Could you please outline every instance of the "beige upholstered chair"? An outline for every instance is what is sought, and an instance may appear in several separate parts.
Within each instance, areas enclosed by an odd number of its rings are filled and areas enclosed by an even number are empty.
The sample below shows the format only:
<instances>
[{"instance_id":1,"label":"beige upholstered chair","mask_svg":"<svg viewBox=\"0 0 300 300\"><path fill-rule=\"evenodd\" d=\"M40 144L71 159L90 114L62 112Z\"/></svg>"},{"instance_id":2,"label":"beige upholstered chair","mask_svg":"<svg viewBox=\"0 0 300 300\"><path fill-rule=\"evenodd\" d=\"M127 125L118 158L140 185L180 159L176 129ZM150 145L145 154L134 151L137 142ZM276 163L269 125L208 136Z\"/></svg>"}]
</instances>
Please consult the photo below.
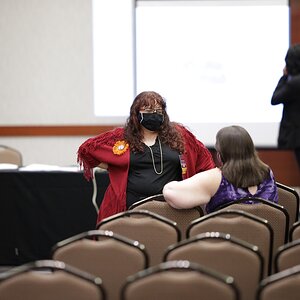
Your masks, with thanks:
<instances>
[{"instance_id":1,"label":"beige upholstered chair","mask_svg":"<svg viewBox=\"0 0 300 300\"><path fill-rule=\"evenodd\" d=\"M251 198L246 198L233 201L221 207L220 210L225 209L235 209L242 210L262 218L268 220L273 229L274 234L273 251L273 256L279 247L287 242L288 240L289 216L287 210L282 206L267 200L259 198L253 197ZM253 204L248 204L250 200ZM272 265L272 270L274 270L274 265ZM274 256L273 258L273 264L274 262Z\"/></svg>"},{"instance_id":2,"label":"beige upholstered chair","mask_svg":"<svg viewBox=\"0 0 300 300\"><path fill-rule=\"evenodd\" d=\"M235 300L239 299L238 290L232 277L224 275L194 263L187 261L169 261L148 269L128 278L127 282L122 289L122 300L152 300L156 299L171 300L180 300L184 299L193 300L205 299L222 300Z\"/></svg>"},{"instance_id":3,"label":"beige upholstered chair","mask_svg":"<svg viewBox=\"0 0 300 300\"><path fill-rule=\"evenodd\" d=\"M92 230L75 236L60 242L56 244L53 250L53 258L64 262L99 277L103 280L103 285L106 290L108 299L120 299L120 287L124 284L126 277L148 267L148 256L145 250L145 247L136 241L130 240L126 238L109 231Z\"/></svg>"},{"instance_id":4,"label":"beige upholstered chair","mask_svg":"<svg viewBox=\"0 0 300 300\"><path fill-rule=\"evenodd\" d=\"M278 204L283 206L287 211L289 215L289 229L292 227L293 223L297 222L299 218L299 196L296 190L290 187L276 181L279 199L278 200Z\"/></svg>"},{"instance_id":5,"label":"beige upholstered chair","mask_svg":"<svg viewBox=\"0 0 300 300\"><path fill-rule=\"evenodd\" d=\"M5 272L0 273L0 300L54 300L80 300L84 299L95 300L99 300L106 299L105 295L105 291L103 287L101 278L96 277L67 265L61 261L44 260L33 262L28 264L13 268Z\"/></svg>"},{"instance_id":6,"label":"beige upholstered chair","mask_svg":"<svg viewBox=\"0 0 300 300\"><path fill-rule=\"evenodd\" d=\"M264 279L260 284L257 293L257 300L298 300L300 293L300 267L299 265L275 274L269 277Z\"/></svg>"},{"instance_id":7,"label":"beige upholstered chair","mask_svg":"<svg viewBox=\"0 0 300 300\"><path fill-rule=\"evenodd\" d=\"M190 238L202 233L211 232L221 232L230 234L232 236L245 241L253 245L256 245L264 258L264 278L270 273L270 267L273 245L273 231L268 221L243 211L237 210L229 209L227 210L222 210L211 213L191 222L190 226L188 227L186 237Z\"/></svg>"},{"instance_id":8,"label":"beige upholstered chair","mask_svg":"<svg viewBox=\"0 0 300 300\"><path fill-rule=\"evenodd\" d=\"M145 245L150 260L149 265L152 266L163 261L163 255L168 246L178 242L181 236L180 231L175 223L164 217L149 211L143 210L130 210L112 216L102 220L97 226L97 229L104 230L110 230L114 232L127 237L131 239L136 240Z\"/></svg>"},{"instance_id":9,"label":"beige upholstered chair","mask_svg":"<svg viewBox=\"0 0 300 300\"><path fill-rule=\"evenodd\" d=\"M170 206L164 199L163 194L160 194L148 197L133 204L128 210L147 210L163 216L177 223L177 225L181 231L182 237L183 237L190 222L204 215L202 208L199 206L189 209L176 209Z\"/></svg>"},{"instance_id":10,"label":"beige upholstered chair","mask_svg":"<svg viewBox=\"0 0 300 300\"><path fill-rule=\"evenodd\" d=\"M282 246L278 248L277 252L275 254L275 272L279 272L297 265L300 265L300 240L295 240Z\"/></svg>"},{"instance_id":11,"label":"beige upholstered chair","mask_svg":"<svg viewBox=\"0 0 300 300\"><path fill-rule=\"evenodd\" d=\"M7 163L14 164L20 167L22 166L22 156L21 152L11 147L3 145L0 145L0 163Z\"/></svg>"},{"instance_id":12,"label":"beige upholstered chair","mask_svg":"<svg viewBox=\"0 0 300 300\"><path fill-rule=\"evenodd\" d=\"M295 240L300 239L300 221L299 221L295 223L294 223L290 229L289 232L289 241L291 241Z\"/></svg>"},{"instance_id":13,"label":"beige upholstered chair","mask_svg":"<svg viewBox=\"0 0 300 300\"><path fill-rule=\"evenodd\" d=\"M187 260L215 270L219 272L234 277L236 285L240 292L240 300L251 300L255 299L256 288L263 277L263 258L258 248L258 247L236 238L228 234L217 232L208 232L194 236L175 245L169 247L165 255L165 261L176 260Z\"/></svg>"}]
</instances>

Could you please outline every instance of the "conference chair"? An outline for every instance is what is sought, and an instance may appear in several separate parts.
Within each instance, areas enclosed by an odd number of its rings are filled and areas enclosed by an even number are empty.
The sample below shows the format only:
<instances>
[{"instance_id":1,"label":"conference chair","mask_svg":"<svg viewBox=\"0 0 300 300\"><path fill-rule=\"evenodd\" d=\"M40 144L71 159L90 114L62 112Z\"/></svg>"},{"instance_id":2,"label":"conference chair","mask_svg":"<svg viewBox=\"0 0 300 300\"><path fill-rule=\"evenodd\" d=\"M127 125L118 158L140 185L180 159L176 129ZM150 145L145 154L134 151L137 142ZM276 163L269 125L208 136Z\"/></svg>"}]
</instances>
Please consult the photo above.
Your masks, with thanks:
<instances>
[{"instance_id":1,"label":"conference chair","mask_svg":"<svg viewBox=\"0 0 300 300\"><path fill-rule=\"evenodd\" d=\"M121 296L121 300L152 300L156 299L171 300L180 300L184 299L193 300L203 299L226 300L235 300L239 299L239 292L234 280L231 276L227 276L189 261L183 260L173 261L165 262L136 274L128 278L122 289Z\"/></svg>"},{"instance_id":2,"label":"conference chair","mask_svg":"<svg viewBox=\"0 0 300 300\"><path fill-rule=\"evenodd\" d=\"M210 213L196 220L192 221L187 229L186 238L188 239L202 233L211 232L221 232L230 234L231 236L242 240L258 247L259 250L264 259L264 265L263 278L270 274L271 261L273 245L273 230L268 221L244 211L229 209L227 210L222 210Z\"/></svg>"},{"instance_id":3,"label":"conference chair","mask_svg":"<svg viewBox=\"0 0 300 300\"><path fill-rule=\"evenodd\" d=\"M300 221L296 222L292 225L292 226L289 231L289 241L294 241L292 240L300 239Z\"/></svg>"},{"instance_id":4,"label":"conference chair","mask_svg":"<svg viewBox=\"0 0 300 300\"><path fill-rule=\"evenodd\" d=\"M287 211L289 215L289 229L292 227L293 223L297 222L299 218L299 196L296 190L290 187L278 182L276 182L278 193L278 204L283 206Z\"/></svg>"},{"instance_id":5,"label":"conference chair","mask_svg":"<svg viewBox=\"0 0 300 300\"><path fill-rule=\"evenodd\" d=\"M273 247L273 256L279 247L287 242L288 240L289 216L287 211L284 207L280 205L264 199L255 197L250 197L233 201L226 204L220 207L219 210L226 209L235 209L242 210L255 215L259 217L263 218L269 221L269 223L273 229L274 236ZM274 266L272 266L272 270L274 270Z\"/></svg>"},{"instance_id":6,"label":"conference chair","mask_svg":"<svg viewBox=\"0 0 300 300\"><path fill-rule=\"evenodd\" d=\"M148 256L143 245L135 241L116 234L110 231L92 230L67 239L56 244L53 248L52 258L61 261L99 277L103 280L103 285L106 290L108 299L120 299L120 289L128 276L133 274L148 267Z\"/></svg>"},{"instance_id":7,"label":"conference chair","mask_svg":"<svg viewBox=\"0 0 300 300\"><path fill-rule=\"evenodd\" d=\"M269 277L262 280L258 288L257 293L257 300L298 300L300 293L300 267L298 264L297 266L290 268L278 273L274 274Z\"/></svg>"},{"instance_id":8,"label":"conference chair","mask_svg":"<svg viewBox=\"0 0 300 300\"><path fill-rule=\"evenodd\" d=\"M21 167L22 165L22 156L21 152L16 149L13 148L5 145L0 145L0 163L8 163L18 165L16 166Z\"/></svg>"},{"instance_id":9,"label":"conference chair","mask_svg":"<svg viewBox=\"0 0 300 300\"><path fill-rule=\"evenodd\" d=\"M114 232L127 237L131 239L136 240L145 245L147 253L149 254L149 265L151 266L162 262L164 253L168 246L178 242L181 238L181 233L175 222L157 214L144 210L128 210L104 219L97 225L97 229L104 230L110 230Z\"/></svg>"},{"instance_id":10,"label":"conference chair","mask_svg":"<svg viewBox=\"0 0 300 300\"><path fill-rule=\"evenodd\" d=\"M282 246L278 248L277 252L275 254L275 272L279 272L294 266L299 265L300 265L300 240L296 240Z\"/></svg>"},{"instance_id":11,"label":"conference chair","mask_svg":"<svg viewBox=\"0 0 300 300\"><path fill-rule=\"evenodd\" d=\"M189 209L176 209L170 206L164 199L162 193L157 195L151 196L141 200L135 203L129 207L129 210L147 210L156 213L176 222L178 227L181 231L182 236L185 234L187 226L191 221L200 217L204 215L203 209L199 206Z\"/></svg>"},{"instance_id":12,"label":"conference chair","mask_svg":"<svg viewBox=\"0 0 300 300\"><path fill-rule=\"evenodd\" d=\"M103 287L101 278L93 276L80 270L67 265L63 262L54 260L40 260L16 267L12 268L5 272L0 273L0 300L54 300L81 300L85 299L94 300L101 300L106 299L105 289Z\"/></svg>"},{"instance_id":13,"label":"conference chair","mask_svg":"<svg viewBox=\"0 0 300 300\"><path fill-rule=\"evenodd\" d=\"M257 287L263 276L263 258L258 248L258 247L236 238L228 234L217 232L206 232L182 241L175 245L169 247L166 252L164 257L164 261L177 260L187 260L215 270L221 273L231 276L235 279L236 285L240 292L240 300L251 300L255 299L255 292Z\"/></svg>"}]
</instances>

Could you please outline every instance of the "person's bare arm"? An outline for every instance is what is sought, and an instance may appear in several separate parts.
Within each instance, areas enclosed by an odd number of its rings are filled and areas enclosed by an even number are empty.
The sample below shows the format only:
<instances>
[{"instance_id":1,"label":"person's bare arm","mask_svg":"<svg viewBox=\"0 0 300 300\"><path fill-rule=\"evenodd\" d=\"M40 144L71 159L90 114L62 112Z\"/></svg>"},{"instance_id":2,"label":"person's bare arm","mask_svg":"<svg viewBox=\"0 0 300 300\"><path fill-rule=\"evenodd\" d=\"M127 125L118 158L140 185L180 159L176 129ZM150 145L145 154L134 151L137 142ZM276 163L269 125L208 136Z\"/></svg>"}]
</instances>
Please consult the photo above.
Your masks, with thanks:
<instances>
[{"instance_id":1,"label":"person's bare arm","mask_svg":"<svg viewBox=\"0 0 300 300\"><path fill-rule=\"evenodd\" d=\"M222 177L221 172L218 168L214 168L197 174L187 179L180 181L174 181L170 182L164 186L163 193L165 200L173 207L179 209L185 209L190 208L208 203L211 198L216 192L221 182Z\"/></svg>"}]
</instances>

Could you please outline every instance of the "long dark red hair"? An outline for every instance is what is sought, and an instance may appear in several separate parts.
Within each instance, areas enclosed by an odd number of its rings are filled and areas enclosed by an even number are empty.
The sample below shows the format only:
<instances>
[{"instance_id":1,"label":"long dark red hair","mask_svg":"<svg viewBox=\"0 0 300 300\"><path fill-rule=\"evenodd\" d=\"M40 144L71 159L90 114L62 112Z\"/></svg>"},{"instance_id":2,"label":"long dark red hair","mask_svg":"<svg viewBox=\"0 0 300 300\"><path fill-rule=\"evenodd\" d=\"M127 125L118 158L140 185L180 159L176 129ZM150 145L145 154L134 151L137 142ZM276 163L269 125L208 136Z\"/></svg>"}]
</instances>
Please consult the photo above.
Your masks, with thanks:
<instances>
[{"instance_id":1,"label":"long dark red hair","mask_svg":"<svg viewBox=\"0 0 300 300\"><path fill-rule=\"evenodd\" d=\"M178 151L183 154L184 150L184 144L183 139L180 133L176 128L177 123L171 122L168 115L166 111L166 102L162 96L157 93L153 91L144 91L137 95L132 104L130 110L130 114L126 122L125 127L125 140L129 143L131 150L135 152L144 150L143 139L143 135L142 126L138 120L138 116L141 108L155 108L159 106L162 108L163 112L164 119L163 123L158 132L158 135L162 143L169 145L173 149Z\"/></svg>"}]
</instances>

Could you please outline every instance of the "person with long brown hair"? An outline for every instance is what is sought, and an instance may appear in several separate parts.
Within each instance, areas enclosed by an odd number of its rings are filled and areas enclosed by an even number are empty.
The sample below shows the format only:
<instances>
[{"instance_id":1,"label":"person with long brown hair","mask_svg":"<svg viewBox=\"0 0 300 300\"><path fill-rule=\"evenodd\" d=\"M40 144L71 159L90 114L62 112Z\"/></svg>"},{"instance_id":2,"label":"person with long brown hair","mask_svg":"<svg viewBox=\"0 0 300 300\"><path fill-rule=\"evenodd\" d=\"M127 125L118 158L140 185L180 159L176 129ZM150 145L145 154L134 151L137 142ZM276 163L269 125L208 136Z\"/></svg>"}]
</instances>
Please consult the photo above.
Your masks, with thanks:
<instances>
[{"instance_id":1,"label":"person with long brown hair","mask_svg":"<svg viewBox=\"0 0 300 300\"><path fill-rule=\"evenodd\" d=\"M220 129L216 136L216 142L215 146L220 166L213 169L202 172L182 181L173 181L166 184L163 190L163 194L166 201L174 208L183 209L194 207L200 205L206 205L206 212L209 213L213 211L218 207L232 201L249 197L258 197L278 203L278 196L276 183L272 170L263 162L259 158L250 135L243 127L234 125Z\"/></svg>"},{"instance_id":2,"label":"person with long brown hair","mask_svg":"<svg viewBox=\"0 0 300 300\"><path fill-rule=\"evenodd\" d=\"M162 96L152 91L145 91L136 96L130 108L130 114L124 126L104 133L89 139L80 146L78 152L78 161L83 168L85 177L89 180L93 175L93 168L99 166L108 170L110 182L100 206L97 222L104 218L127 209L134 203L146 197L161 193L165 184L171 181L185 179L197 173L211 169L215 167L211 153L189 130L179 123L171 122L166 110L166 102Z\"/></svg>"}]
</instances>

